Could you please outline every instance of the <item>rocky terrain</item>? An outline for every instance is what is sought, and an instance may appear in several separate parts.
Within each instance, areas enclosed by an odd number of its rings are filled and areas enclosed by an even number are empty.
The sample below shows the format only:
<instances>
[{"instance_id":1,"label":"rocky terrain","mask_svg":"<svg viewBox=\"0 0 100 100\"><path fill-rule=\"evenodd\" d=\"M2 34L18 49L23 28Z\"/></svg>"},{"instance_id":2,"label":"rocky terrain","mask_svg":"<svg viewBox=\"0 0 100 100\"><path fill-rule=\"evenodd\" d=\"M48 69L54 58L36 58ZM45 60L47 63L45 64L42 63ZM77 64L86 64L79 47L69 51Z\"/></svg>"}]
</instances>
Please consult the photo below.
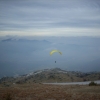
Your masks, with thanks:
<instances>
[{"instance_id":1,"label":"rocky terrain","mask_svg":"<svg viewBox=\"0 0 100 100\"><path fill-rule=\"evenodd\" d=\"M34 72L28 73L30 74L22 75L20 77L20 75L16 77L4 77L0 79L0 84L6 84L11 85L9 84L13 84L17 83L15 84L31 83L48 83L52 82L50 83L55 82L76 82L91 81L100 80L100 72L90 72L86 73L75 71L69 71L63 70L59 68L55 68L53 69L49 69L39 70Z\"/></svg>"}]
</instances>

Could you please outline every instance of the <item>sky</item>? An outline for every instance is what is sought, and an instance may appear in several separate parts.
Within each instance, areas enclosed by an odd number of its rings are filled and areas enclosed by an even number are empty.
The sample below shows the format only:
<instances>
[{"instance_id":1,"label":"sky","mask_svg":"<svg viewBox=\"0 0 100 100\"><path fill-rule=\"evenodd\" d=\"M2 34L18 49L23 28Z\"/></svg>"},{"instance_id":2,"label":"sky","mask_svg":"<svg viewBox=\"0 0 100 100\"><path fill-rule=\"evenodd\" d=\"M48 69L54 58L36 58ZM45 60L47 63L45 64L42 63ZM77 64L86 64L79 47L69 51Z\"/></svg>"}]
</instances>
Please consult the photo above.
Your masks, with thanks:
<instances>
[{"instance_id":1,"label":"sky","mask_svg":"<svg viewBox=\"0 0 100 100\"><path fill-rule=\"evenodd\" d=\"M21 74L25 72L40 69L49 68L53 68L57 67L64 68L68 70L89 71L100 71L100 0L0 0L0 76L3 76L7 74L7 73L12 74L16 74L20 73ZM63 54L62 56L56 55L52 57L50 57L49 52L54 49L59 49ZM56 65L54 64L55 60L57 60L57 61Z\"/></svg>"},{"instance_id":2,"label":"sky","mask_svg":"<svg viewBox=\"0 0 100 100\"><path fill-rule=\"evenodd\" d=\"M0 36L12 35L25 36L98 36L96 37L100 36L100 0L0 0Z\"/></svg>"}]
</instances>

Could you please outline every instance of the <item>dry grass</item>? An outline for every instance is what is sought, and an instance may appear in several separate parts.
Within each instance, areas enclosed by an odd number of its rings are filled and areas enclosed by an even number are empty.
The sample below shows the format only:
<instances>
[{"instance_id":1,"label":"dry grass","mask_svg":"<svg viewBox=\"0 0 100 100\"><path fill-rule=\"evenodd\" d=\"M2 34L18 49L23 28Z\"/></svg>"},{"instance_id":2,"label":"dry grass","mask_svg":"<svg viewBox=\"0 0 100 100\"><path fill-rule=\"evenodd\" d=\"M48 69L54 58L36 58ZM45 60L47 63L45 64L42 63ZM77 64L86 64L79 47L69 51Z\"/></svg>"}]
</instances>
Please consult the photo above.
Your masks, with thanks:
<instances>
[{"instance_id":1,"label":"dry grass","mask_svg":"<svg viewBox=\"0 0 100 100\"><path fill-rule=\"evenodd\" d=\"M86 86L74 85L70 86L66 85L52 85L36 84L25 84L23 85L14 85L10 87L5 87L1 86L0 89L0 100L100 100L100 86Z\"/></svg>"}]
</instances>

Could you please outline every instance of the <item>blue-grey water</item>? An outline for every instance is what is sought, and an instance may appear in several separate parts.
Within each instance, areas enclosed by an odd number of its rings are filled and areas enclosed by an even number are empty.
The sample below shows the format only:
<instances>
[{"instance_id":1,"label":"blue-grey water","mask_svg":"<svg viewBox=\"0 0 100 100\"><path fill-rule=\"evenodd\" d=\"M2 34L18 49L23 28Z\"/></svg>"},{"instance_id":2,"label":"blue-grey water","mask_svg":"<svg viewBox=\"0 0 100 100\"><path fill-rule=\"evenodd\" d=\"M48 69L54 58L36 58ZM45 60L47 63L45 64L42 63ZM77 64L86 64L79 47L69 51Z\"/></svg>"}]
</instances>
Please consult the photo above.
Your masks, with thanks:
<instances>
[{"instance_id":1,"label":"blue-grey water","mask_svg":"<svg viewBox=\"0 0 100 100\"><path fill-rule=\"evenodd\" d=\"M42 84L46 84L59 85L87 85L92 81L86 81L84 82L69 82L59 83L55 82L57 83L44 83ZM94 81L95 83L100 84L100 80L96 80L98 81Z\"/></svg>"}]
</instances>

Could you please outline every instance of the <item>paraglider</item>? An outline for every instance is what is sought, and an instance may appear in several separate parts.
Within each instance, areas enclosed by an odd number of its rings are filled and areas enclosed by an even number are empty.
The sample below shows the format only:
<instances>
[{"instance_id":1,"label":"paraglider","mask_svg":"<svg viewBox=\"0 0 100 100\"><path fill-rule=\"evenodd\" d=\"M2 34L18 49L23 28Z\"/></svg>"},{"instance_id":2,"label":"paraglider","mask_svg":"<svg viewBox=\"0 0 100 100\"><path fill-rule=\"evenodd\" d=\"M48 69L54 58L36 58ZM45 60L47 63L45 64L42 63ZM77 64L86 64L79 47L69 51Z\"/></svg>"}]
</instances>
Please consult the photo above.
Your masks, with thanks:
<instances>
[{"instance_id":1,"label":"paraglider","mask_svg":"<svg viewBox=\"0 0 100 100\"><path fill-rule=\"evenodd\" d=\"M51 55L56 52L57 52L62 55L62 54L63 53L58 50L53 50L50 52L50 56Z\"/></svg>"},{"instance_id":2,"label":"paraglider","mask_svg":"<svg viewBox=\"0 0 100 100\"><path fill-rule=\"evenodd\" d=\"M57 52L58 53L61 55L62 55L62 52L58 50L52 50L50 53L50 55L52 55ZM55 62L56 64L56 61Z\"/></svg>"}]
</instances>

